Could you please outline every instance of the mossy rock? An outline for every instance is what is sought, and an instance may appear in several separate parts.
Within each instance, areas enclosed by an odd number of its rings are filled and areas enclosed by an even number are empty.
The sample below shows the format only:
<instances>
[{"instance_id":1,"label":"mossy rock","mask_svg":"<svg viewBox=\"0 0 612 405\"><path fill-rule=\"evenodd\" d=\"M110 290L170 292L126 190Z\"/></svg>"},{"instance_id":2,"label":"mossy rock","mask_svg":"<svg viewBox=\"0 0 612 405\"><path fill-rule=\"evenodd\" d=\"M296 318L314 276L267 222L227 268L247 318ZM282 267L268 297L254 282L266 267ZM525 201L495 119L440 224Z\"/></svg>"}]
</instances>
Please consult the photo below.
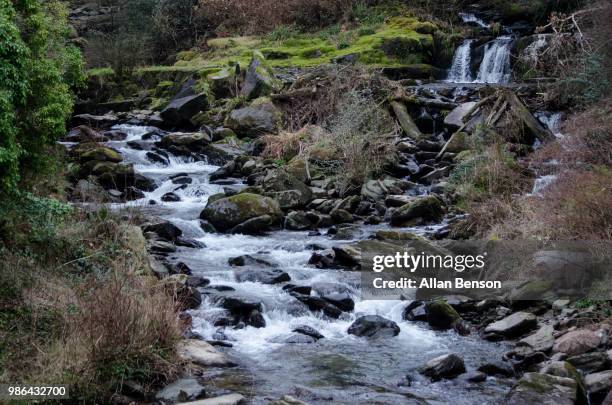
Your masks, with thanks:
<instances>
[{"instance_id":1,"label":"mossy rock","mask_svg":"<svg viewBox=\"0 0 612 405\"><path fill-rule=\"evenodd\" d=\"M437 300L426 304L425 308L428 324L437 329L447 329L452 328L455 323L460 320L460 316L454 308L446 302L442 300Z\"/></svg>"},{"instance_id":2,"label":"mossy rock","mask_svg":"<svg viewBox=\"0 0 612 405\"><path fill-rule=\"evenodd\" d=\"M271 198L249 193L241 193L226 198L222 198L208 203L206 207L200 214L200 218L209 221L218 231L225 232L251 219L267 215L271 218L280 219L283 214L277 202ZM265 232L265 229L260 230Z\"/></svg>"},{"instance_id":3,"label":"mossy rock","mask_svg":"<svg viewBox=\"0 0 612 405\"><path fill-rule=\"evenodd\" d=\"M105 147L99 146L101 147L95 147L87 150L81 154L79 159L81 162L94 161L104 161L118 163L123 161L123 157L116 151L112 149Z\"/></svg>"},{"instance_id":4,"label":"mossy rock","mask_svg":"<svg viewBox=\"0 0 612 405\"><path fill-rule=\"evenodd\" d=\"M413 223L420 222L440 221L444 215L442 203L438 198L432 195L416 198L414 201L410 202L399 208L391 215L391 226L402 226Z\"/></svg>"}]
</instances>

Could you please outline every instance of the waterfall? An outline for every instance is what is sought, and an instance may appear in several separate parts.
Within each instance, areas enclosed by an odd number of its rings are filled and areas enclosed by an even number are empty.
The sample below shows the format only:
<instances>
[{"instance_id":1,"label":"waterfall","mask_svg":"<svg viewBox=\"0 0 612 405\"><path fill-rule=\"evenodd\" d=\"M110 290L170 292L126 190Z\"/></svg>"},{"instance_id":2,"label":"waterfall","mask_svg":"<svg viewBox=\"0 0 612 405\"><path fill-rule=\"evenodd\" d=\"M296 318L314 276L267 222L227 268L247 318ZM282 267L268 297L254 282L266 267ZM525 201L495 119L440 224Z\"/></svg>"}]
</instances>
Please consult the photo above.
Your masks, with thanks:
<instances>
[{"instance_id":1,"label":"waterfall","mask_svg":"<svg viewBox=\"0 0 612 405\"><path fill-rule=\"evenodd\" d=\"M479 18L475 15L471 13L465 13L461 12L463 13L459 13L459 15L464 23L472 23L477 25L483 28L489 28L489 24L486 24L483 20Z\"/></svg>"},{"instance_id":2,"label":"waterfall","mask_svg":"<svg viewBox=\"0 0 612 405\"><path fill-rule=\"evenodd\" d=\"M483 60L480 66L476 82L483 83L505 83L509 81L511 69L510 62L510 53L513 40L511 36L502 36L490 42L486 45Z\"/></svg>"},{"instance_id":3,"label":"waterfall","mask_svg":"<svg viewBox=\"0 0 612 405\"><path fill-rule=\"evenodd\" d=\"M471 58L471 45L473 41L472 38L464 41L462 45L456 50L451 68L450 68L447 80L451 82L460 83L472 82L470 66Z\"/></svg>"}]
</instances>

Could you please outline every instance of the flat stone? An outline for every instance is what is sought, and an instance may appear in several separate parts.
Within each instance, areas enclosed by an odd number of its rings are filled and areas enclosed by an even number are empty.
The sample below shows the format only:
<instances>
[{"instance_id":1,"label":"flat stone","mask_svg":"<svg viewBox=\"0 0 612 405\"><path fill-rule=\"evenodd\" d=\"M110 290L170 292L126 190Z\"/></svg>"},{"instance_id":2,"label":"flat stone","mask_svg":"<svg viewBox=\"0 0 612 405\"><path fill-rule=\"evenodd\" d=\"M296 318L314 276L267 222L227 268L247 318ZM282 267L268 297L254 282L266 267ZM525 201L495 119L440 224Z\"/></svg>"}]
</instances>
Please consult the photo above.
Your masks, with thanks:
<instances>
[{"instance_id":1,"label":"flat stone","mask_svg":"<svg viewBox=\"0 0 612 405\"><path fill-rule=\"evenodd\" d=\"M183 403L182 405L241 405L246 404L246 398L239 394L227 394L229 395L224 395L217 397Z\"/></svg>"},{"instance_id":2,"label":"flat stone","mask_svg":"<svg viewBox=\"0 0 612 405\"><path fill-rule=\"evenodd\" d=\"M208 343L203 341L192 339L185 339L179 343L178 350L179 356L184 359L192 362L198 365L206 367L232 367L236 365L233 361L229 360L226 355L216 349Z\"/></svg>"}]
</instances>

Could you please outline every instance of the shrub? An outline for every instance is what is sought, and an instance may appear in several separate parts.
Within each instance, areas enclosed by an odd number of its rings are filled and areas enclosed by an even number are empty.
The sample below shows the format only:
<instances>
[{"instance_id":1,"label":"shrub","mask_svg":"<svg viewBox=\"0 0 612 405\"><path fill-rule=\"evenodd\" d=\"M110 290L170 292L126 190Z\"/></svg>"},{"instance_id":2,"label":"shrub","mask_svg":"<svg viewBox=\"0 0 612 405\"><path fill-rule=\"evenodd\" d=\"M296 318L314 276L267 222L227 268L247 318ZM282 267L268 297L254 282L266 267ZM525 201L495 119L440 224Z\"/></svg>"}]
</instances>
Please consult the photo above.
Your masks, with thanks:
<instances>
[{"instance_id":1,"label":"shrub","mask_svg":"<svg viewBox=\"0 0 612 405\"><path fill-rule=\"evenodd\" d=\"M355 0L291 0L280 2L272 0L199 0L197 10L198 18L209 21L212 27L216 27L217 33L227 31L242 34L257 34L271 32L282 26L296 26L301 29L308 30L327 26L340 21L347 11L353 7Z\"/></svg>"},{"instance_id":2,"label":"shrub","mask_svg":"<svg viewBox=\"0 0 612 405\"><path fill-rule=\"evenodd\" d=\"M384 167L394 160L394 141L399 133L399 129L387 110L382 109L375 101L372 95L366 91L353 90L344 96L340 103L336 114L330 118L329 123L331 141L335 148L340 151L343 164L338 173L337 183L341 195L351 192L360 187L369 178L376 177L382 173Z\"/></svg>"},{"instance_id":3,"label":"shrub","mask_svg":"<svg viewBox=\"0 0 612 405\"><path fill-rule=\"evenodd\" d=\"M0 200L5 200L17 191L18 182L25 173L44 173L48 166L47 149L65 132L65 124L73 104L71 90L83 83L80 58L77 49L67 44L68 30L66 9L59 1L42 2L31 0L16 2L1 0L0 5L0 30L3 34L0 38L0 80L2 87L0 94L0 131L2 135L0 142Z\"/></svg>"}]
</instances>

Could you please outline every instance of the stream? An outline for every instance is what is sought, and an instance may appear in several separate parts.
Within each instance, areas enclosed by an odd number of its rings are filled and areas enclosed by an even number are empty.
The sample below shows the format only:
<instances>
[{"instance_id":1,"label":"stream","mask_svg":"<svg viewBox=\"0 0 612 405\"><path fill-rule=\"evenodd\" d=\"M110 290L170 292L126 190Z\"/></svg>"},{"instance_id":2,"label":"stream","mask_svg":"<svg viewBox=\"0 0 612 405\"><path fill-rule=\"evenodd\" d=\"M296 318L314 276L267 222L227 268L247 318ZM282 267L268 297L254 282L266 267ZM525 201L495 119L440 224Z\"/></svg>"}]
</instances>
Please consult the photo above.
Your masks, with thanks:
<instances>
[{"instance_id":1,"label":"stream","mask_svg":"<svg viewBox=\"0 0 612 405\"><path fill-rule=\"evenodd\" d=\"M113 127L128 134L124 141L113 141L106 143L120 152L126 161L133 164L137 172L155 181L158 187L141 199L114 207L136 206L146 213L164 218L178 226L186 237L195 239L205 244L206 248L180 248L170 259L186 263L196 275L209 279L212 286L232 287L236 295L262 302L265 328L246 327L242 329L220 328L212 325L225 312L206 298L200 308L191 311L194 331L206 339L226 339L234 345L226 352L238 360L239 368L215 371L213 383L221 394L225 390L237 391L251 398L254 403L265 403L267 399L289 394L308 398L309 403L368 403L404 403L411 399L422 398L443 404L449 389L453 389L453 404L491 403L503 396L509 387L496 385L494 377L482 384L469 384L460 380L432 383L420 376L415 369L430 359L449 352L461 353L469 370L493 358L500 358L507 345L483 341L477 336L462 337L453 332L434 332L425 324L404 321L401 314L410 301L361 301L359 291L359 272L317 269L307 264L312 252L308 245L317 244L327 248L346 241L331 240L322 229L322 236L308 236L308 232L277 231L265 236L228 235L207 233L200 228L198 216L210 195L223 191L223 186L209 183L209 175L218 168L201 161L193 161L170 155L169 164L152 163L146 159L147 142L152 146L155 139L142 140L142 136L155 128L127 125ZM237 282L227 259L244 254L249 254L276 264L291 276L292 283L313 286L314 290L332 289L349 293L355 302L355 310L335 320L314 313L298 305L295 299L282 289L282 285L269 285L256 282ZM399 336L373 341L347 334L347 329L356 318L365 314L377 314L394 321L402 328ZM309 325L326 337L314 343L306 344L282 343L296 326ZM186 174L194 181L181 189L170 177L181 173ZM162 202L161 196L172 191L181 197L180 202ZM381 226L363 226L363 239ZM127 143L137 141L143 150L132 149ZM427 228L409 229L424 234ZM231 187L244 187L238 183Z\"/></svg>"},{"instance_id":2,"label":"stream","mask_svg":"<svg viewBox=\"0 0 612 405\"><path fill-rule=\"evenodd\" d=\"M454 331L438 332L421 322L410 322L402 319L402 312L410 301L369 301L360 299L359 273L341 270L321 269L308 265L313 245L325 248L352 241L333 240L323 228L318 235L295 231L276 231L264 236L231 235L205 232L200 226L199 215L211 195L224 191L224 186L236 191L246 186L238 180L232 183L214 184L208 178L218 167L207 163L169 154L167 163L154 163L147 159L147 152L160 137L148 135L157 128L131 125L119 125L112 128L127 133L126 140L106 142L122 154L126 163L133 163L135 171L154 181L157 188L138 200L123 204L113 204L113 208L138 207L145 213L169 220L183 231L183 236L200 242L206 247L196 248L179 247L169 261L186 263L195 275L210 279L210 286L201 288L203 304L190 312L193 320L193 331L206 340L227 340L233 347L219 348L238 362L237 368L206 370L207 394L212 395L234 392L242 393L257 405L287 394L295 396L311 404L325 403L346 404L421 404L486 404L499 402L509 390L513 380L490 377L483 383L469 383L466 378L433 383L417 373L417 368L430 359L451 352L459 353L465 361L468 373L487 361L500 359L508 347L506 343L485 341L476 335L460 336ZM250 255L268 262L289 274L292 284L312 286L312 295L331 291L349 294L355 303L355 311L343 313L337 320L310 311L282 288L284 284L264 284L252 281L237 281L234 267L229 266L228 259L242 255ZM463 85L480 86L490 83L509 83L511 74L510 51L515 38L510 35L503 35L485 44L482 62L475 72L471 66L474 39L467 39L457 50L445 86L454 85L459 93ZM231 291L232 295L261 303L266 326L262 328L247 326L240 328L214 326L226 314L224 309L216 305L213 297L221 291ZM356 318L363 315L380 315L397 323L401 330L399 336L373 340L348 335L347 329ZM309 344L287 343L294 328L304 325L315 329L325 337ZM385 226L362 225L360 239L364 239ZM437 230L436 226L402 229L427 236ZM462 19L484 28L490 26L472 14L463 14ZM181 201L164 202L161 197L170 192L176 194ZM180 174L191 179L189 184L176 184L172 180ZM422 193L427 194L429 189L424 186Z\"/></svg>"}]
</instances>

